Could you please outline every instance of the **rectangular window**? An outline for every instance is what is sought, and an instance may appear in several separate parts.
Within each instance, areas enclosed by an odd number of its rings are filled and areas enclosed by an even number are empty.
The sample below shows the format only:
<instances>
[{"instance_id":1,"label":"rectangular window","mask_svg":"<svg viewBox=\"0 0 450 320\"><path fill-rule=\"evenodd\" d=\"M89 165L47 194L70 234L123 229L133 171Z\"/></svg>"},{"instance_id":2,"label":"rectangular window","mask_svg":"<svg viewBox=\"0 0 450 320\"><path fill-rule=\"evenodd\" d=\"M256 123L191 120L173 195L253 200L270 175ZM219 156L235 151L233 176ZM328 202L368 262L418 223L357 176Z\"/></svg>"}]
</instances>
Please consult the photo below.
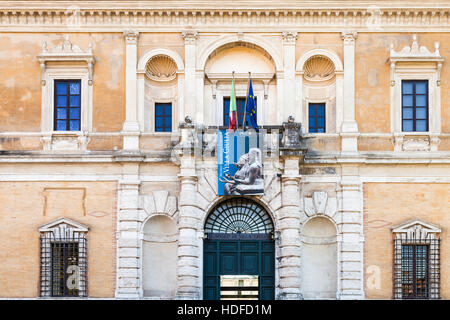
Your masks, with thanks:
<instances>
[{"instance_id":1,"label":"rectangular window","mask_svg":"<svg viewBox=\"0 0 450 320\"><path fill-rule=\"evenodd\" d=\"M81 80L55 80L54 109L54 131L81 131Z\"/></svg>"},{"instance_id":2,"label":"rectangular window","mask_svg":"<svg viewBox=\"0 0 450 320\"><path fill-rule=\"evenodd\" d=\"M409 239L405 237L396 237L394 244L394 256L395 260L394 267L394 298L399 299L440 299L440 266L439 239L429 237L421 239L415 238Z\"/></svg>"},{"instance_id":3,"label":"rectangular window","mask_svg":"<svg viewBox=\"0 0 450 320\"><path fill-rule=\"evenodd\" d=\"M64 243L58 242L60 243L51 243L51 250L52 262L51 266L52 296L56 297L59 296L79 296L78 275L79 272L78 261L79 252L77 243L69 242Z\"/></svg>"},{"instance_id":4,"label":"rectangular window","mask_svg":"<svg viewBox=\"0 0 450 320\"><path fill-rule=\"evenodd\" d=\"M243 116L244 118L245 102L246 98L244 97L237 97L236 99L237 115L237 123L239 126L239 128L242 128ZM223 126L224 126L228 127L229 123L229 115L230 101L230 97L224 97L223 120ZM250 127L251 127L251 124L250 115L246 113L245 122L245 126ZM255 107L257 111L257 99L255 96Z\"/></svg>"},{"instance_id":5,"label":"rectangular window","mask_svg":"<svg viewBox=\"0 0 450 320\"><path fill-rule=\"evenodd\" d=\"M155 132L171 132L172 130L172 104L170 103L155 103Z\"/></svg>"},{"instance_id":6,"label":"rectangular window","mask_svg":"<svg viewBox=\"0 0 450 320\"><path fill-rule=\"evenodd\" d=\"M326 128L325 125L325 103L309 103L309 132L312 133L325 133Z\"/></svg>"},{"instance_id":7,"label":"rectangular window","mask_svg":"<svg viewBox=\"0 0 450 320\"><path fill-rule=\"evenodd\" d=\"M428 245L402 245L402 297L405 299L424 298L428 298L428 256Z\"/></svg>"},{"instance_id":8,"label":"rectangular window","mask_svg":"<svg viewBox=\"0 0 450 320\"><path fill-rule=\"evenodd\" d=\"M402 131L407 132L424 132L428 131L428 80L402 80Z\"/></svg>"},{"instance_id":9,"label":"rectangular window","mask_svg":"<svg viewBox=\"0 0 450 320\"><path fill-rule=\"evenodd\" d=\"M41 296L46 297L83 297L87 296L87 241L85 233L73 232L68 232L64 235L51 232L41 233L40 239L41 247L40 286Z\"/></svg>"}]
</instances>

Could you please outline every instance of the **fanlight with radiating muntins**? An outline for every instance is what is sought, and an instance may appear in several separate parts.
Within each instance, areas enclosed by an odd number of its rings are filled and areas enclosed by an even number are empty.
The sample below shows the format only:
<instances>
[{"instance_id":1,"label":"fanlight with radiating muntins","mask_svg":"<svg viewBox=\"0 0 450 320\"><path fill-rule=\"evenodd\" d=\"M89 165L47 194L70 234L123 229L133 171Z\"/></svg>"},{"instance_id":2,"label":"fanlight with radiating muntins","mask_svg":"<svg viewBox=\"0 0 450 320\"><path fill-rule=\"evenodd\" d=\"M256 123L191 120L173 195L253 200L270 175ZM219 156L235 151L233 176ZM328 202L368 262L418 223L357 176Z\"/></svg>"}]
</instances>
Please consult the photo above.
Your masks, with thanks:
<instances>
[{"instance_id":1,"label":"fanlight with radiating muntins","mask_svg":"<svg viewBox=\"0 0 450 320\"><path fill-rule=\"evenodd\" d=\"M322 81L330 79L334 76L335 71L335 67L333 62L327 57L318 55L319 56L314 56L310 58L305 62L304 67L304 75L305 79L312 81Z\"/></svg>"},{"instance_id":2,"label":"fanlight with radiating muntins","mask_svg":"<svg viewBox=\"0 0 450 320\"><path fill-rule=\"evenodd\" d=\"M146 68L146 76L151 79L157 81L168 81L173 80L176 76L177 66L174 60L169 57L165 55L156 55L150 59L147 63Z\"/></svg>"},{"instance_id":3,"label":"fanlight with radiating muntins","mask_svg":"<svg viewBox=\"0 0 450 320\"><path fill-rule=\"evenodd\" d=\"M222 202L217 206L214 209L207 218L204 229L206 233L240 233L267 234L273 232L273 226L272 219L263 207L252 201L244 198L240 199L232 199Z\"/></svg>"}]
</instances>

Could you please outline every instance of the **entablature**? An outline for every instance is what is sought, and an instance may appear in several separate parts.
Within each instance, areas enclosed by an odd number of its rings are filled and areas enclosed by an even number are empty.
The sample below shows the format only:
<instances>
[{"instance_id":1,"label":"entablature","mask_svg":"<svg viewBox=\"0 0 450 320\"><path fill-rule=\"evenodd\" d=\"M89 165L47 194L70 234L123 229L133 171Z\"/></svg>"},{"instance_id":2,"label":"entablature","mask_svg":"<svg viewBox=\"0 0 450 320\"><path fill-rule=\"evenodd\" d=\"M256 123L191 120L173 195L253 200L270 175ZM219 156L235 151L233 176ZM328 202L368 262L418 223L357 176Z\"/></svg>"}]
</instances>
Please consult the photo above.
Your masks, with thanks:
<instances>
[{"instance_id":1,"label":"entablature","mask_svg":"<svg viewBox=\"0 0 450 320\"><path fill-rule=\"evenodd\" d=\"M65 6L59 1L48 1L31 7L29 1L9 1L0 4L0 26L21 26L32 27L41 26L47 29L64 27L76 29L87 27L116 27L121 29L125 26L148 28L162 27L166 28L187 26L204 27L205 31L224 26L235 28L258 26L259 30L263 29L272 30L289 26L314 28L315 27L328 28L350 26L360 29L373 30L387 29L397 31L399 26L409 30L419 27L427 29L442 28L449 28L450 4L446 3L435 3L435 8L423 7L423 3L409 1L407 6L402 2L382 2L376 1L365 3L365 9L359 1L346 1L345 5L328 2L318 2L314 1L295 6L286 1L285 4L277 2L275 7L268 1L260 1L256 4L237 4L224 3L220 5L216 3L191 1L182 3L176 2L140 1L132 2L102 1L101 5L84 1L71 1L70 5Z\"/></svg>"}]
</instances>

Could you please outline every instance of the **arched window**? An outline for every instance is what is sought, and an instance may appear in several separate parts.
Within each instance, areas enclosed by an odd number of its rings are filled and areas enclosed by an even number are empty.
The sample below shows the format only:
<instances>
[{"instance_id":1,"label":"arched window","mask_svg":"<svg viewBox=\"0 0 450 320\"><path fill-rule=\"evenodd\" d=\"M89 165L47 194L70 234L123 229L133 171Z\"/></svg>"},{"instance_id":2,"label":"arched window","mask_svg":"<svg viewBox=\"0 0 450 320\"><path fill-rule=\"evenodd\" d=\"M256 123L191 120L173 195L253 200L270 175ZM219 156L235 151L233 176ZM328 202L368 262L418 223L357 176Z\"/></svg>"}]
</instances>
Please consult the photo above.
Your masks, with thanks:
<instances>
[{"instance_id":1,"label":"arched window","mask_svg":"<svg viewBox=\"0 0 450 320\"><path fill-rule=\"evenodd\" d=\"M255 202L245 198L233 198L219 203L213 210L208 217L205 223L205 233L226 233L249 234L272 234L274 227L271 218L265 209Z\"/></svg>"}]
</instances>

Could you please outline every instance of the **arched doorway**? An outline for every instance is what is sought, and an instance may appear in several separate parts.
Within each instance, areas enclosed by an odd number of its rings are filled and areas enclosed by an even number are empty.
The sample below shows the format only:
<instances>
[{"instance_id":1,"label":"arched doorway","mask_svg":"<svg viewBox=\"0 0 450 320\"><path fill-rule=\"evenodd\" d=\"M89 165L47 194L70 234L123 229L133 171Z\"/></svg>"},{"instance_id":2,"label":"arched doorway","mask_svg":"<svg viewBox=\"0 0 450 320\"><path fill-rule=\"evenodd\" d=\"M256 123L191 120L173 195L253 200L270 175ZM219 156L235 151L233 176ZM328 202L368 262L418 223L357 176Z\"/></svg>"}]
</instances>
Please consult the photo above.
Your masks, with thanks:
<instances>
[{"instance_id":1,"label":"arched doorway","mask_svg":"<svg viewBox=\"0 0 450 320\"><path fill-rule=\"evenodd\" d=\"M203 246L204 254L203 283L204 299L208 300L231 299L250 299L269 300L274 299L275 276L274 245L273 234L274 228L272 220L266 210L256 202L246 198L232 198L219 203L210 213L205 223L205 237Z\"/></svg>"}]
</instances>

